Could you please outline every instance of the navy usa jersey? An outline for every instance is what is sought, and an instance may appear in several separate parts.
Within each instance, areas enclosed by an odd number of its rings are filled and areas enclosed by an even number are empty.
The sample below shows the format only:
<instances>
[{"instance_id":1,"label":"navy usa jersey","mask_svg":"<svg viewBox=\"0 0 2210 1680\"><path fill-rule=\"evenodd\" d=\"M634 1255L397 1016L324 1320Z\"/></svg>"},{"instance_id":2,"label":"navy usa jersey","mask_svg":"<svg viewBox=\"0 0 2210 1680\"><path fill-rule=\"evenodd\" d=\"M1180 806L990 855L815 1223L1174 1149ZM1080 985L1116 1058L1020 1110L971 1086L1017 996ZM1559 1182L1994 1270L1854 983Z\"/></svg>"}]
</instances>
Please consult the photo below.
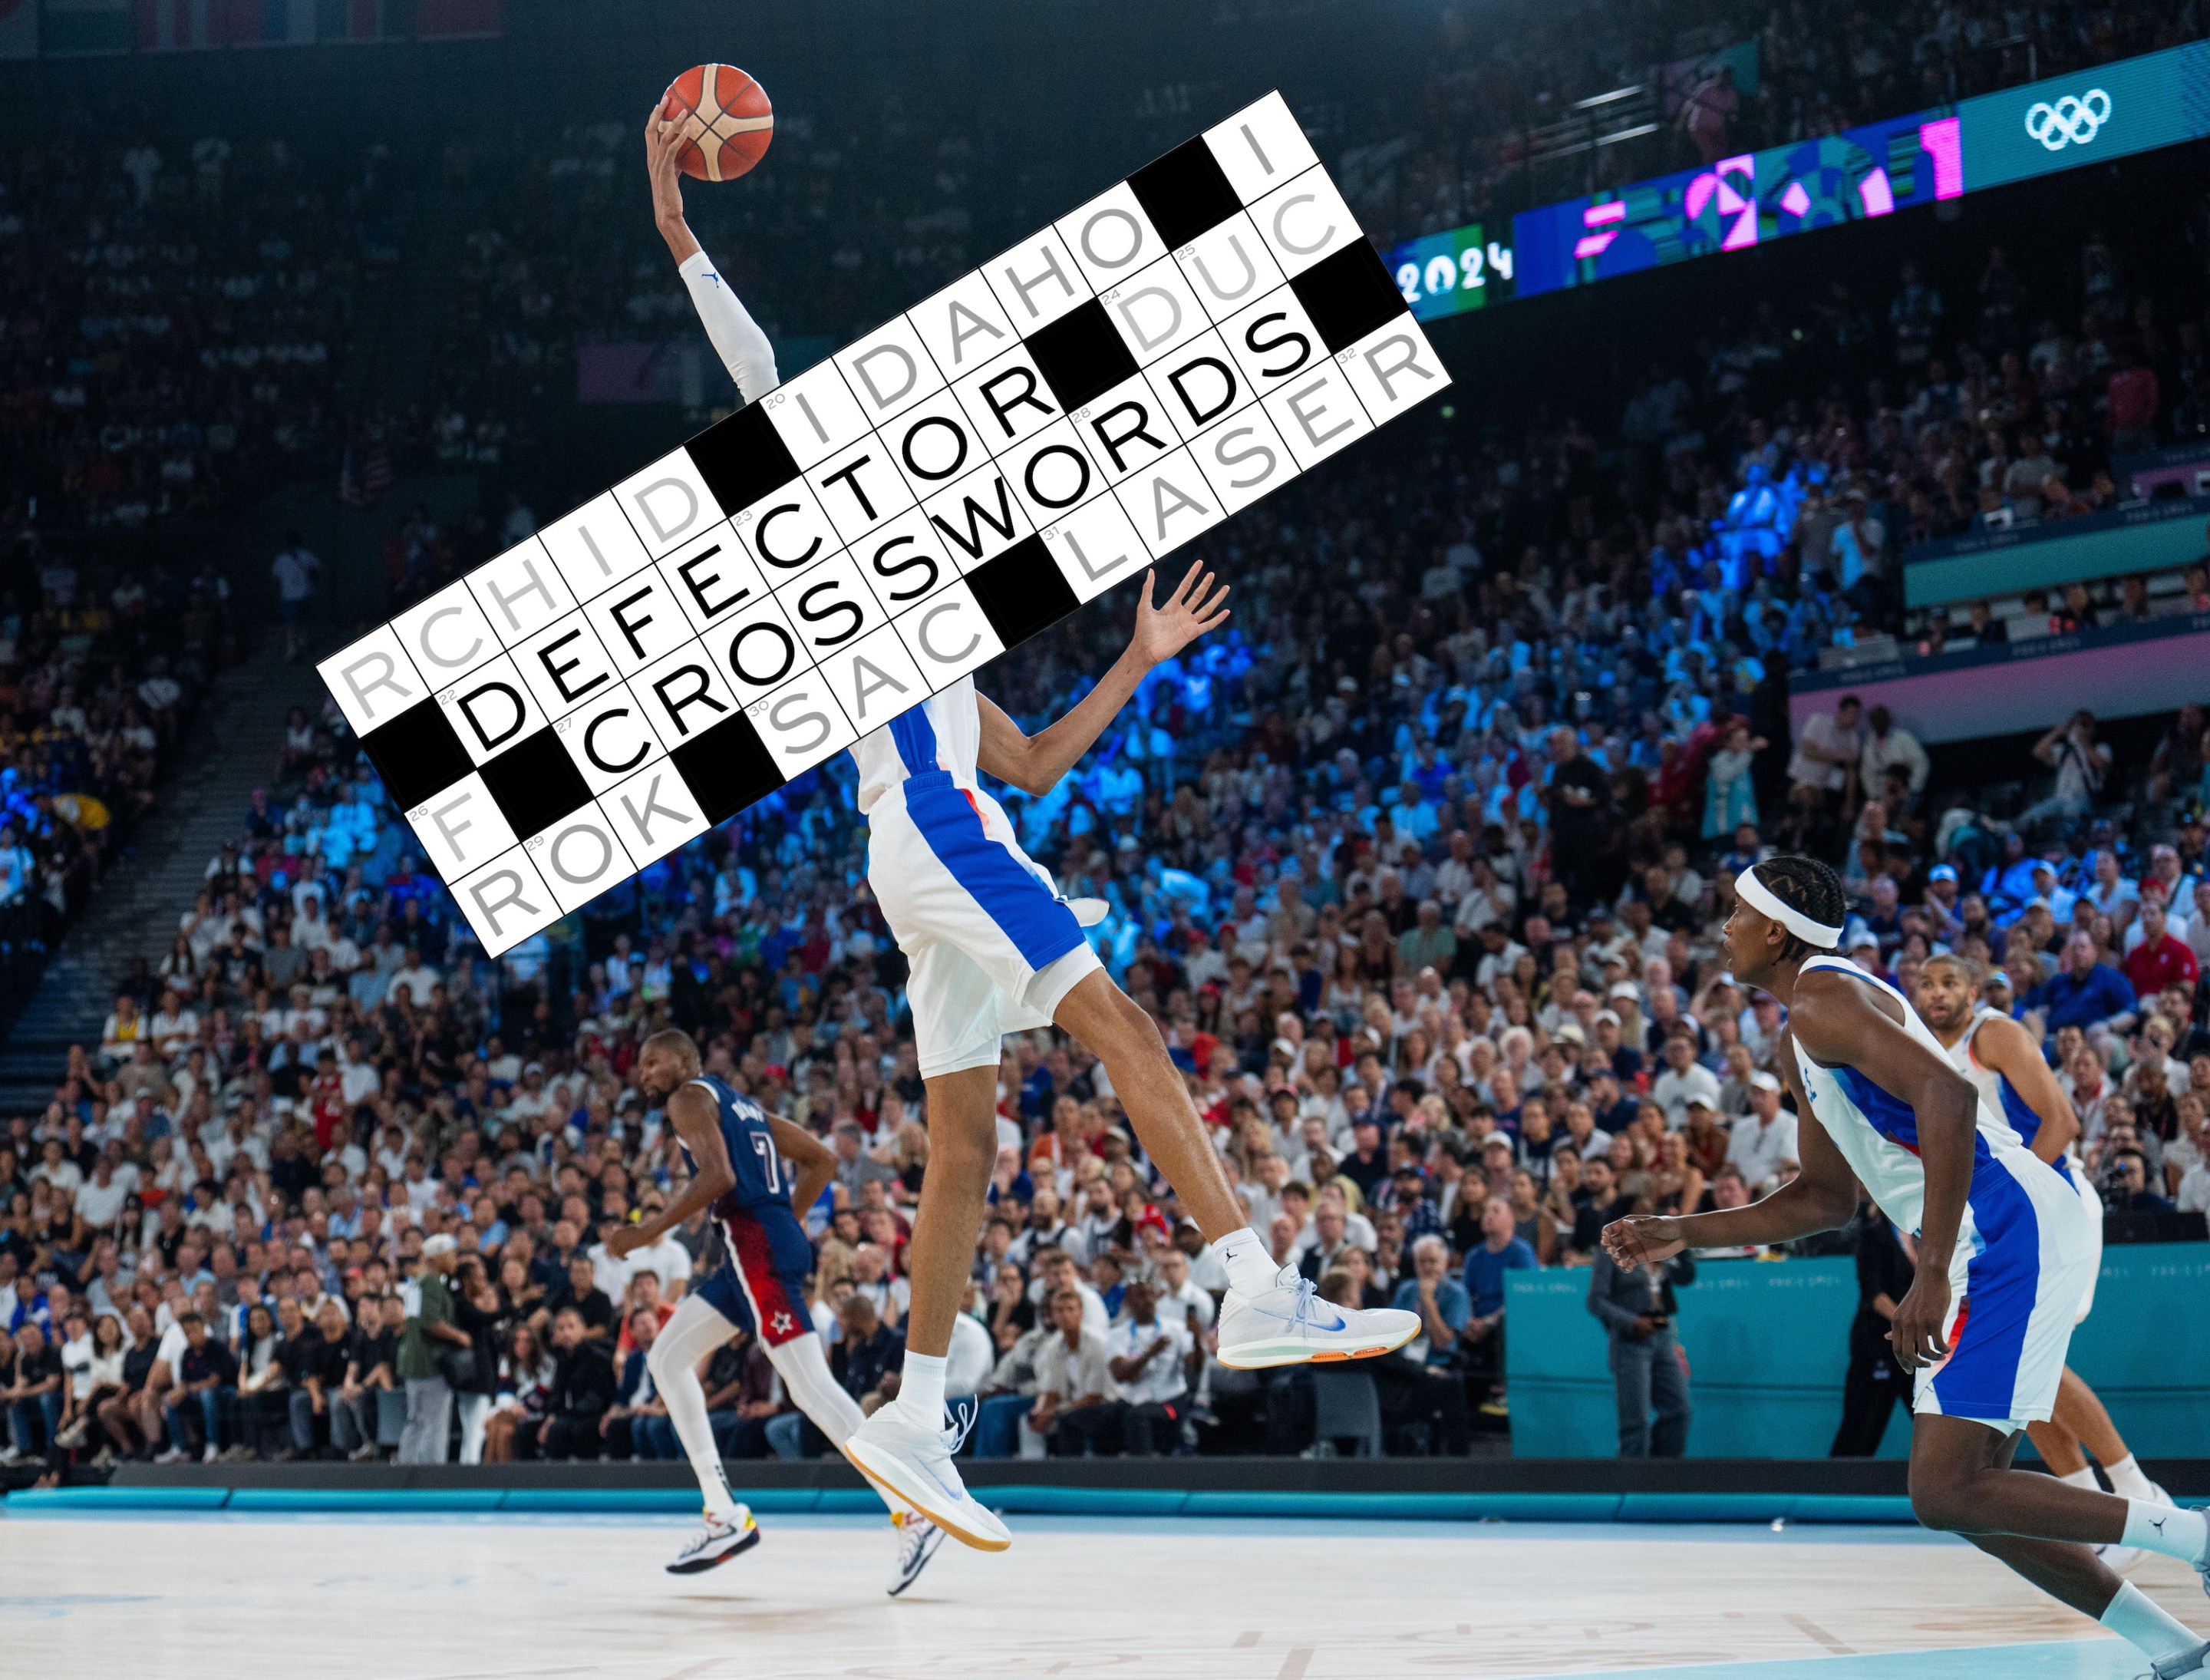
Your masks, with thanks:
<instances>
[{"instance_id":1,"label":"navy usa jersey","mask_svg":"<svg viewBox=\"0 0 2210 1680\"><path fill-rule=\"evenodd\" d=\"M768 1115L753 1099L736 1092L719 1078L703 1076L689 1082L705 1089L716 1101L719 1127L735 1177L734 1187L714 1204L710 1211L716 1218L727 1222L740 1213L757 1218L770 1207L786 1215L791 1214L792 1183L778 1155ZM686 1145L683 1151L686 1165L695 1175L698 1167Z\"/></svg>"},{"instance_id":2,"label":"navy usa jersey","mask_svg":"<svg viewBox=\"0 0 2210 1680\"><path fill-rule=\"evenodd\" d=\"M811 1243L790 1200L794 1187L778 1154L769 1118L758 1103L715 1077L704 1076L690 1082L705 1088L716 1098L719 1127L734 1174L735 1186L711 1206L710 1213L720 1227L727 1248L722 1263L697 1284L697 1294L735 1327L757 1333L771 1350L812 1332L805 1286L814 1260ZM698 1165L685 1145L684 1159L694 1175Z\"/></svg>"}]
</instances>

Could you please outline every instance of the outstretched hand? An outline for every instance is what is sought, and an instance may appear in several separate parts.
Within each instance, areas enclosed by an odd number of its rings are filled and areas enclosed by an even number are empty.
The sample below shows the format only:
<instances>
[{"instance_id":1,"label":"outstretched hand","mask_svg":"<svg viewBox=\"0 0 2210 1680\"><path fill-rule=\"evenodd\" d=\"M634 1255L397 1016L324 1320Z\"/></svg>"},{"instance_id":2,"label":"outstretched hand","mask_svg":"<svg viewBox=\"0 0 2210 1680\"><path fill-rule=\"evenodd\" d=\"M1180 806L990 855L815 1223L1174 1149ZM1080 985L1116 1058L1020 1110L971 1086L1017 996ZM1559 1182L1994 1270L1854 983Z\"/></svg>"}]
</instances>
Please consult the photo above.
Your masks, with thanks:
<instances>
[{"instance_id":1,"label":"outstretched hand","mask_svg":"<svg viewBox=\"0 0 2210 1680\"><path fill-rule=\"evenodd\" d=\"M1138 603L1137 622L1129 648L1149 667L1162 662L1204 634L1227 622L1229 613L1225 603L1230 589L1223 583L1215 588L1213 575L1193 563L1163 606L1153 603L1154 572L1147 571Z\"/></svg>"},{"instance_id":2,"label":"outstretched hand","mask_svg":"<svg viewBox=\"0 0 2210 1680\"><path fill-rule=\"evenodd\" d=\"M1637 1216L1617 1220L1604 1227L1601 1234L1602 1245L1614 1262L1623 1268L1662 1261L1680 1253L1687 1245L1677 1218L1663 1216Z\"/></svg>"},{"instance_id":3,"label":"outstretched hand","mask_svg":"<svg viewBox=\"0 0 2210 1680\"><path fill-rule=\"evenodd\" d=\"M679 107L671 94L652 110L645 125L649 178L650 182L655 221L679 263L699 248L687 228L680 186L681 172L678 163L685 142Z\"/></svg>"}]
</instances>

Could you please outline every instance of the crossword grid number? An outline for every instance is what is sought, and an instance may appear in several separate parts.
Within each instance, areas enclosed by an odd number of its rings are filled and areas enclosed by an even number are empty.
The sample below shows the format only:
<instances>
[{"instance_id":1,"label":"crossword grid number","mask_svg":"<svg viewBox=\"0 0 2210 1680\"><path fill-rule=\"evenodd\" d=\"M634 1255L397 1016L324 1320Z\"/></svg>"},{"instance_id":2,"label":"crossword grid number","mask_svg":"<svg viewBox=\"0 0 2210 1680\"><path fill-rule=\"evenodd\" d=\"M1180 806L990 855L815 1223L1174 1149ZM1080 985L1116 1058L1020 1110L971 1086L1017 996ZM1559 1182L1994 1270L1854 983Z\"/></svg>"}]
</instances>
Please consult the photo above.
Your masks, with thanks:
<instances>
[{"instance_id":1,"label":"crossword grid number","mask_svg":"<svg viewBox=\"0 0 2210 1680\"><path fill-rule=\"evenodd\" d=\"M488 951L496 956L1095 598L1449 383L1439 360L1277 93L1206 130L322 662L320 672L426 852Z\"/></svg>"}]
</instances>

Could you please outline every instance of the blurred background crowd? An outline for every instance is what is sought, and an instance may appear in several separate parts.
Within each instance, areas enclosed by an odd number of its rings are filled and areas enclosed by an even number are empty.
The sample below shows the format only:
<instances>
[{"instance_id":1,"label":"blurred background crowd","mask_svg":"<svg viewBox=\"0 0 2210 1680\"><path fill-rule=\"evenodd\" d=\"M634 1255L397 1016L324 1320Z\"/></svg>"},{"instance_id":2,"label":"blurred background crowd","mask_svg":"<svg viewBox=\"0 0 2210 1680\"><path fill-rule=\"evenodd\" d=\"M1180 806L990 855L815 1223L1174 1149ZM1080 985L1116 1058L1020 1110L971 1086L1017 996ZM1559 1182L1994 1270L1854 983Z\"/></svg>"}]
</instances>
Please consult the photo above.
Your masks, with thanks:
<instances>
[{"instance_id":1,"label":"blurred background crowd","mask_svg":"<svg viewBox=\"0 0 2210 1680\"><path fill-rule=\"evenodd\" d=\"M2204 438L2210 197L2171 165L2173 215L2152 231L2104 215L2094 179L2051 184L2033 219L1971 205L1760 257L1766 282L1652 275L1646 319L1599 293L1437 339L1464 375L1453 400L1209 534L1198 553L1235 585L1235 624L1156 671L1079 771L1043 797L1000 792L1033 855L1112 911L1090 934L1112 972L1158 1020L1261 1231L1335 1300L1415 1307L1425 1333L1372 1373L1386 1451L1463 1454L1507 1427L1505 1274L1590 1263L1601 1224L1624 1212L1738 1205L1795 1171L1795 1123L1773 1076L1778 1006L1732 983L1716 946L1736 872L1777 848L1827 858L1851 892L1849 955L1908 990L1927 956L1957 952L2039 1036L2085 1124L2085 1158L2121 1236L2210 1210L2204 716L2198 707L2107 724L2037 696L1994 746L1923 741L1837 673L2210 612L2203 563L1906 607L1905 568L1922 544L2021 535L2138 505L2127 463ZM835 1143L838 1179L812 1211L814 1305L840 1379L868 1404L895 1388L910 1216L928 1153L901 958L866 889L849 761L828 764L494 962L478 947L334 708L309 702L244 751L266 770L158 940L107 975L107 1007L0 1119L0 1399L9 1459L51 1475L124 1458L389 1454L409 1379L456 1389L456 1456L676 1456L643 1355L682 1290L718 1260L703 1223L624 1261L602 1240L679 1189L676 1139L629 1077L643 1036L679 1024L725 1079ZM434 148L208 128L189 147L98 131L0 135L0 1006L11 1013L161 795L205 698L446 583L734 398L650 227L634 113L586 106L534 132L472 127ZM1409 88L1361 80L1297 106L1380 244L1621 179L2195 38L2187 4L1772 8L1668 0L1448 13ZM1328 1451L1337 1418L1309 1379L1227 1372L1205 1351L1219 1275L1081 1048L1046 1032L1008 1038L999 1084L1001 1157L959 1346L983 1453ZM770 163L738 187L691 190L693 225L794 372L1110 176L1084 145L1042 146L1022 112L891 98L782 111ZM1127 611L1109 601L999 661L981 686L1029 728L1062 713L1120 651ZM764 1358L740 1340L712 1360L706 1387L732 1456L818 1453ZM1625 82L1674 104L1646 136L1559 161L1546 130L1580 100ZM1121 169L1195 127L1190 87L1135 85ZM449 1278L470 1357L426 1341L415 1313L426 1270ZM1896 1239L1871 1212L1810 1251L1882 1258ZM1279 20L1259 0L1211 19L1211 51ZM1041 1305L1064 1282L1080 1296L1078 1324Z\"/></svg>"}]
</instances>

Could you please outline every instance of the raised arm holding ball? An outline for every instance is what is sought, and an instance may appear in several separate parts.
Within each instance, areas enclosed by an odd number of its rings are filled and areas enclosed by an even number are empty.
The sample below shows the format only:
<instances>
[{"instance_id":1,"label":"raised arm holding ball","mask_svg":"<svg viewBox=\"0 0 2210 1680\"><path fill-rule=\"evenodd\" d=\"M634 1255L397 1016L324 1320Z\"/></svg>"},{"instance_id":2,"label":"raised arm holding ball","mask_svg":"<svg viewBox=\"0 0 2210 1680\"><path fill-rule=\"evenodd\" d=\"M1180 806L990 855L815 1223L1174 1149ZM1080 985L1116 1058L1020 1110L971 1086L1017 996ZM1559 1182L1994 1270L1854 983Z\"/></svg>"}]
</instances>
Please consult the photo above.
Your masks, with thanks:
<instances>
[{"instance_id":1,"label":"raised arm holding ball","mask_svg":"<svg viewBox=\"0 0 2210 1680\"><path fill-rule=\"evenodd\" d=\"M768 339L722 277L686 223L680 184L685 157L697 149L690 131L696 120L672 88L649 116L644 132L655 225L667 243L706 332L747 403L757 400L779 383L773 352Z\"/></svg>"}]
</instances>

